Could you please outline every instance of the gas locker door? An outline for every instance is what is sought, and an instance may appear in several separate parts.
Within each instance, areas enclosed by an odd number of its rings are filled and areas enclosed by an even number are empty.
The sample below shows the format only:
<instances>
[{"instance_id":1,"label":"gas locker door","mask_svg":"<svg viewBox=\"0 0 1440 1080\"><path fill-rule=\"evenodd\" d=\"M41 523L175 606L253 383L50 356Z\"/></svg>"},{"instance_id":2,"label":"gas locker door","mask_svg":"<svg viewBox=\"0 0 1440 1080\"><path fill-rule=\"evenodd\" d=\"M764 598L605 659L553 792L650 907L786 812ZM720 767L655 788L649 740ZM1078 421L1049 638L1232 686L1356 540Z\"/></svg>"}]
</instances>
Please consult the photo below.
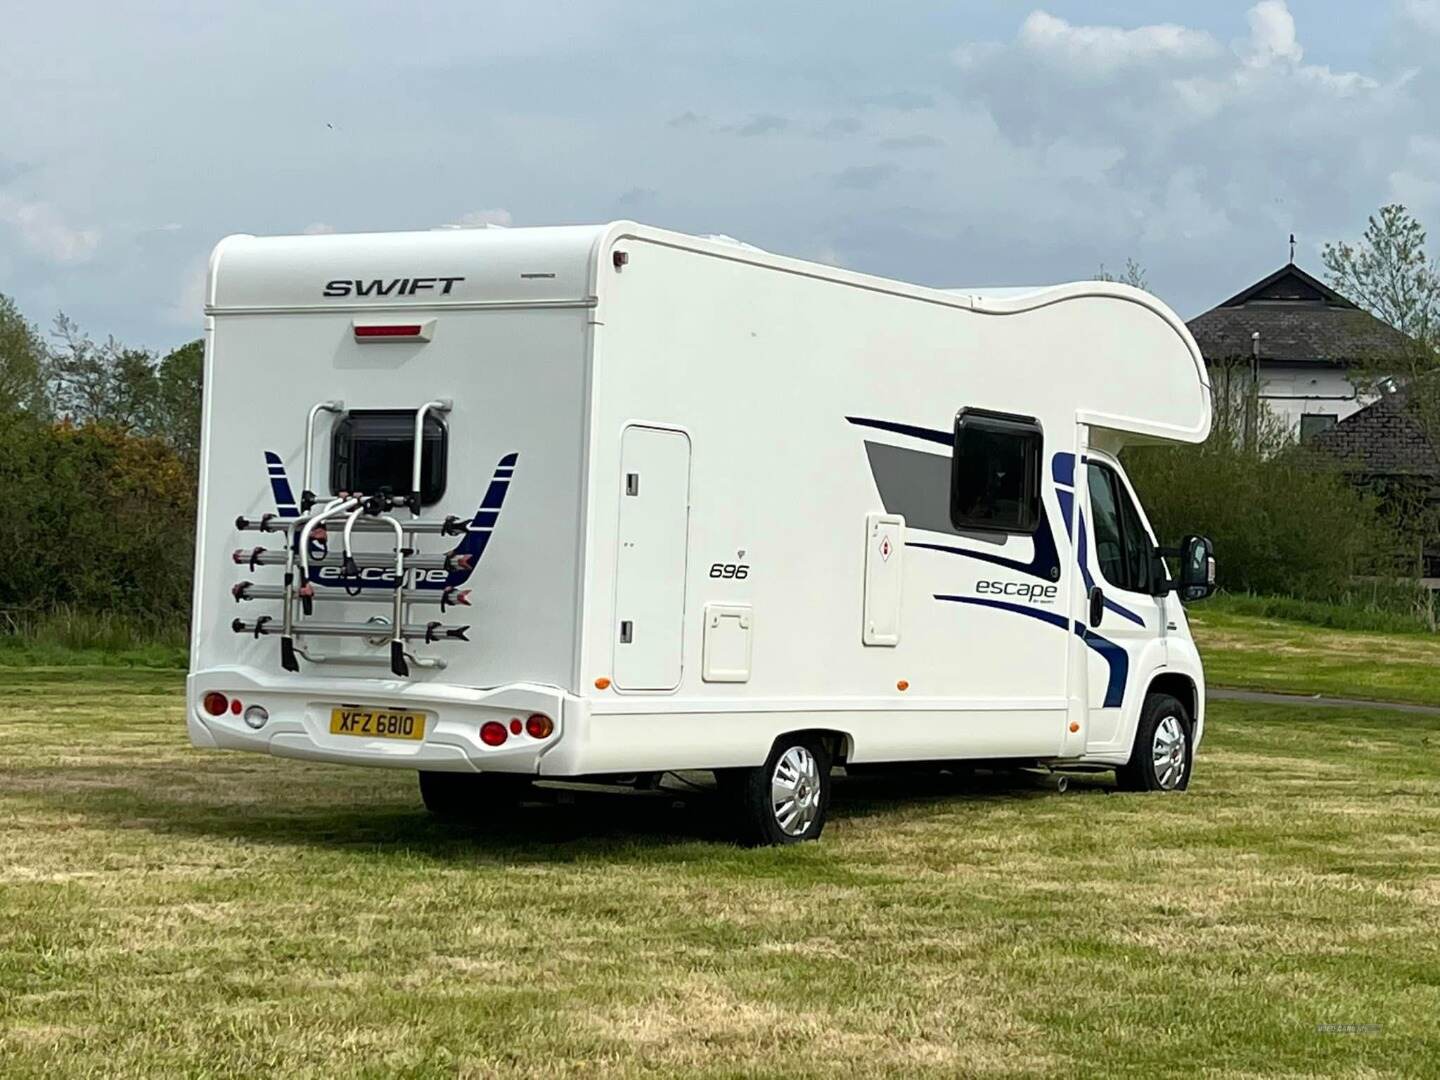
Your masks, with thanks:
<instances>
[{"instance_id":1,"label":"gas locker door","mask_svg":"<svg viewBox=\"0 0 1440 1080\"><path fill-rule=\"evenodd\" d=\"M673 690L679 686L682 667L689 500L690 440L684 432L632 424L622 433L619 527L617 554L613 673L616 687L623 690Z\"/></svg>"}]
</instances>

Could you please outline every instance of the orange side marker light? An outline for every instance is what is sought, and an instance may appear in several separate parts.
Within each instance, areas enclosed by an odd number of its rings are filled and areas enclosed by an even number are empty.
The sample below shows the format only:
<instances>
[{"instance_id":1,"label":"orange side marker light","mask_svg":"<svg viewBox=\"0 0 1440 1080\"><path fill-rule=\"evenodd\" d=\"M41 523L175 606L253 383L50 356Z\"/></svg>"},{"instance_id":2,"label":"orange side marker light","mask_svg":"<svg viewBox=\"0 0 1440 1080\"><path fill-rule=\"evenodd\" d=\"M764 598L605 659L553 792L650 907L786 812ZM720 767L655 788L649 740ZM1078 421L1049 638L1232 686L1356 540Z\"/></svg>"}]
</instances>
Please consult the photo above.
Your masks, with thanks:
<instances>
[{"instance_id":1,"label":"orange side marker light","mask_svg":"<svg viewBox=\"0 0 1440 1080\"><path fill-rule=\"evenodd\" d=\"M908 690L910 684L906 679L900 679L896 685L898 690L902 692Z\"/></svg>"},{"instance_id":2,"label":"orange side marker light","mask_svg":"<svg viewBox=\"0 0 1440 1080\"><path fill-rule=\"evenodd\" d=\"M600 677L596 679L594 684L597 689L604 690L610 687L612 681L607 677Z\"/></svg>"}]
</instances>

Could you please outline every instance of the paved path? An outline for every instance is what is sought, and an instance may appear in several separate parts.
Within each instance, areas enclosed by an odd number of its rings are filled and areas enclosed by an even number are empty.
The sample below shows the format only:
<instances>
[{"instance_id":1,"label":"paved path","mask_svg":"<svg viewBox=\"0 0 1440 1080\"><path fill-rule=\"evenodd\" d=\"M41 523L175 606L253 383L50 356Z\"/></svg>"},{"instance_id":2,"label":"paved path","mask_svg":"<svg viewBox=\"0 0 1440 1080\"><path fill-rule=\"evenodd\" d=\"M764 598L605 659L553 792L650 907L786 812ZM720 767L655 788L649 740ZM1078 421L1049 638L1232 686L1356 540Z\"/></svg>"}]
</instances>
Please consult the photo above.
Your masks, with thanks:
<instances>
[{"instance_id":1,"label":"paved path","mask_svg":"<svg viewBox=\"0 0 1440 1080\"><path fill-rule=\"evenodd\" d=\"M1207 690L1207 699L1212 700L1275 704L1303 705L1324 707L1381 709L1435 716L1440 716L1440 706L1315 695L1308 695L1210 687Z\"/></svg>"}]
</instances>

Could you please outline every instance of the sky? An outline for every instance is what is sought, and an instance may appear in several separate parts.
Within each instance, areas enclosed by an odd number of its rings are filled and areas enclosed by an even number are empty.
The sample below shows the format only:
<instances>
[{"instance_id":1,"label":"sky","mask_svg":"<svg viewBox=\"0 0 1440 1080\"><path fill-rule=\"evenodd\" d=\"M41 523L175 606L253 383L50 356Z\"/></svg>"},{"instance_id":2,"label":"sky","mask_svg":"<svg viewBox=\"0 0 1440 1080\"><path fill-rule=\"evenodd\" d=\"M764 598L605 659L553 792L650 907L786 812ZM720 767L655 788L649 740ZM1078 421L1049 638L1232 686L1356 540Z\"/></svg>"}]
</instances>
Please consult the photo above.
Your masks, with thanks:
<instances>
[{"instance_id":1,"label":"sky","mask_svg":"<svg viewBox=\"0 0 1440 1080\"><path fill-rule=\"evenodd\" d=\"M1440 234L1440 0L1264 0L1245 2L811 0L550 0L306 3L295 0L6 3L0 50L0 287L42 328L62 309L91 333L162 351L199 335L207 252L223 235L575 223L626 218L700 234L721 233L778 252L933 286L1032 284L1086 278L1137 259L1155 290L1188 319L1285 263L1294 231L1299 264L1318 274L1325 241L1356 238L1379 205L1400 200Z\"/></svg>"}]
</instances>

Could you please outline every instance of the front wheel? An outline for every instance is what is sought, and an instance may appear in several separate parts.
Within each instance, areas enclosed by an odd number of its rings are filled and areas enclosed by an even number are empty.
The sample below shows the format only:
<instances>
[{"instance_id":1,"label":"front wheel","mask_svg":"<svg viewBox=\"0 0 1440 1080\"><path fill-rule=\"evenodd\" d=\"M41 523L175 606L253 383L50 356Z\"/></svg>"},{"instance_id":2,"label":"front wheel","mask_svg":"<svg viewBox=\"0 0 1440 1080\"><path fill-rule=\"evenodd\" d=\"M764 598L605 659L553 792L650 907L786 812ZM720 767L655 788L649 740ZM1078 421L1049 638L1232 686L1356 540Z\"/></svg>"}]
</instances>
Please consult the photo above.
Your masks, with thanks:
<instances>
[{"instance_id":1,"label":"front wheel","mask_svg":"<svg viewBox=\"0 0 1440 1080\"><path fill-rule=\"evenodd\" d=\"M722 786L728 789L737 813L739 839L744 843L759 846L790 844L817 839L823 829L828 812L831 790L831 756L820 738L806 734L778 738L763 766L734 770L721 777Z\"/></svg>"},{"instance_id":2,"label":"front wheel","mask_svg":"<svg viewBox=\"0 0 1440 1080\"><path fill-rule=\"evenodd\" d=\"M1188 787L1192 762L1192 721L1184 704L1172 696L1153 692L1145 698L1130 759L1125 765L1116 769L1117 786L1123 791L1181 791Z\"/></svg>"}]
</instances>

